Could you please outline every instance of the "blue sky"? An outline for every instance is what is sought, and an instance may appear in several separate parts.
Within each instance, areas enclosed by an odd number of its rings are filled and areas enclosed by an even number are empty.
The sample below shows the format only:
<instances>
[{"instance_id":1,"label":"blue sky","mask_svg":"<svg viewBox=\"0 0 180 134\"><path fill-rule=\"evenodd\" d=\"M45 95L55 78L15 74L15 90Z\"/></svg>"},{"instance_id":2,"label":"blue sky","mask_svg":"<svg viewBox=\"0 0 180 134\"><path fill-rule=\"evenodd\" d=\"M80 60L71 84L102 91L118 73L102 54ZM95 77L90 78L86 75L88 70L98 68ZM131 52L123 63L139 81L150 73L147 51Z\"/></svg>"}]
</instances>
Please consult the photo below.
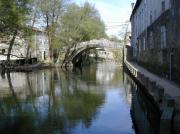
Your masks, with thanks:
<instances>
[{"instance_id":1,"label":"blue sky","mask_svg":"<svg viewBox=\"0 0 180 134\"><path fill-rule=\"evenodd\" d=\"M122 28L116 25L121 25L121 24L129 19L131 12L131 3L137 1L135 0L75 0L73 1L81 5L86 1L87 1L95 5L96 8L98 9L101 16L101 17L105 23L106 27L107 25L107 29L106 31L108 35L114 35L118 36Z\"/></svg>"}]
</instances>

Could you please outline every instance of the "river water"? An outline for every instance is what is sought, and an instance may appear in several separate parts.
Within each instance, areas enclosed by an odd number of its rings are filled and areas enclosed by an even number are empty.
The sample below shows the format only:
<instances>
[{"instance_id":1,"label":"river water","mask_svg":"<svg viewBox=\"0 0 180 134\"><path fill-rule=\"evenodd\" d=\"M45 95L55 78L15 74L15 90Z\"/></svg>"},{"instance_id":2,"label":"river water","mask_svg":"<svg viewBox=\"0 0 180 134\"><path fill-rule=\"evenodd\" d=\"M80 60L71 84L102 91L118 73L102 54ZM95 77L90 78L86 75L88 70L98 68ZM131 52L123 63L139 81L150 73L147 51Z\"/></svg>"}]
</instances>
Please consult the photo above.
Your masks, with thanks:
<instances>
[{"instance_id":1,"label":"river water","mask_svg":"<svg viewBox=\"0 0 180 134\"><path fill-rule=\"evenodd\" d=\"M99 64L84 68L82 70L76 69L69 71L63 71L60 69L44 70L28 73L11 73L1 74L0 81L0 134L77 134L135 134L134 126L132 122L132 101L133 99L132 84L128 78L127 74L123 72L121 68L111 63L99 63Z\"/></svg>"}]
</instances>

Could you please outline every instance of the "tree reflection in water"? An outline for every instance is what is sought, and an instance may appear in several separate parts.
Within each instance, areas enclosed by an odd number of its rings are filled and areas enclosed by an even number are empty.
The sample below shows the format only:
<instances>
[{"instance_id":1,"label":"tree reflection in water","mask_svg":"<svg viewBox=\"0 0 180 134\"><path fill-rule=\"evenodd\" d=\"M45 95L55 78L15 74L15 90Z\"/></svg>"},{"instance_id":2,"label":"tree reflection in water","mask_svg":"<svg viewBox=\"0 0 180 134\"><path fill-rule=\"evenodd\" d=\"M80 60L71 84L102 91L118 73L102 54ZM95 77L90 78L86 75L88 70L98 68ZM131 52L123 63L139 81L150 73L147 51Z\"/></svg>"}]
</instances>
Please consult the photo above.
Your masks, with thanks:
<instances>
[{"instance_id":1,"label":"tree reflection in water","mask_svg":"<svg viewBox=\"0 0 180 134\"><path fill-rule=\"evenodd\" d=\"M93 119L95 119L98 113L98 109L104 102L105 97L104 93L95 91L91 91L88 84L83 82L81 84L81 79L76 78L71 72L63 72L59 70L45 71L23 75L19 74L19 78L20 80L23 76L26 81L24 86L20 81L19 87L14 88L13 84L18 84L12 82L11 75L17 75L14 73L7 73L6 76L9 86L9 93L5 93L1 95L0 108L0 133L5 134L15 133L20 134L55 134L53 133L67 134L71 133L71 128L75 127L80 123L84 124L85 127L90 127Z\"/></svg>"},{"instance_id":2,"label":"tree reflection in water","mask_svg":"<svg viewBox=\"0 0 180 134\"><path fill-rule=\"evenodd\" d=\"M0 134L15 134L13 133L22 134L97 134L101 133L106 134L134 134L134 130L132 128L132 124L130 115L131 95L131 91L123 83L122 73L119 67L116 67L109 63L99 64L95 66L84 68L82 70L76 69L69 71L63 71L58 69L50 70L46 70L28 73L6 73L0 80Z\"/></svg>"},{"instance_id":3,"label":"tree reflection in water","mask_svg":"<svg viewBox=\"0 0 180 134\"><path fill-rule=\"evenodd\" d=\"M130 101L131 101L131 114L134 121L135 127L137 134L159 134L159 130L160 126L159 127L160 121L160 112L156 107L152 101L147 97L145 93L142 92L143 89L140 89L136 84L131 78L130 76L125 73L124 74L124 83L127 93L125 94L131 94L132 96ZM130 92L132 93L129 93Z\"/></svg>"}]
</instances>

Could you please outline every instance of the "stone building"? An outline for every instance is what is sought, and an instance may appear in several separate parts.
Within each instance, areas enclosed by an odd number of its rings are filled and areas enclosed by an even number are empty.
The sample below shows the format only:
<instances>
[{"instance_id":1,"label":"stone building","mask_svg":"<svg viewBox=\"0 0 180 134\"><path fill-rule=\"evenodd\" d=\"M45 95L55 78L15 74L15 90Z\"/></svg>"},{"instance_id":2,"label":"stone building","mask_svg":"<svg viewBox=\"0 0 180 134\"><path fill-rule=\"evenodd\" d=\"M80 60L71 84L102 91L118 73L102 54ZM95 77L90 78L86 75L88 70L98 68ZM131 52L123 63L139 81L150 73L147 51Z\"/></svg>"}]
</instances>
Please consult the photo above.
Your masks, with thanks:
<instances>
[{"instance_id":1,"label":"stone building","mask_svg":"<svg viewBox=\"0 0 180 134\"><path fill-rule=\"evenodd\" d=\"M97 51L97 53L98 57L104 59L109 60L113 60L114 58L113 52L106 50L101 50Z\"/></svg>"},{"instance_id":2,"label":"stone building","mask_svg":"<svg viewBox=\"0 0 180 134\"><path fill-rule=\"evenodd\" d=\"M16 37L15 42L12 49L10 59L12 60L23 59L26 55L26 50L27 44L25 40L19 37ZM6 39L1 38L0 41L0 61L8 59L7 58L8 51L10 40L11 39L5 38Z\"/></svg>"},{"instance_id":3,"label":"stone building","mask_svg":"<svg viewBox=\"0 0 180 134\"><path fill-rule=\"evenodd\" d=\"M27 53L28 43L30 43L29 40L31 38L31 42L30 46L29 53L28 57L31 58L36 58L40 61L44 61L44 60L48 59L49 51L48 38L45 31L37 29L33 29L33 36L31 37L28 37L28 40L21 38L18 36L16 37L15 42L12 49L11 54L11 55L10 59L13 60L22 59L26 57ZM4 38L0 39L0 60L5 60L7 59L7 55L10 41L11 38L7 38L3 39Z\"/></svg>"},{"instance_id":4,"label":"stone building","mask_svg":"<svg viewBox=\"0 0 180 134\"><path fill-rule=\"evenodd\" d=\"M48 59L49 51L48 38L46 32L46 31L38 29L35 29L34 27L33 31L34 33L32 39L32 46L30 48L29 57L36 57L38 60L43 61Z\"/></svg>"},{"instance_id":5,"label":"stone building","mask_svg":"<svg viewBox=\"0 0 180 134\"><path fill-rule=\"evenodd\" d=\"M139 63L151 71L160 75L180 82L180 77L179 79L180 71L180 0L137 0L130 19L131 20L132 30L131 44L133 48L133 58Z\"/></svg>"}]
</instances>

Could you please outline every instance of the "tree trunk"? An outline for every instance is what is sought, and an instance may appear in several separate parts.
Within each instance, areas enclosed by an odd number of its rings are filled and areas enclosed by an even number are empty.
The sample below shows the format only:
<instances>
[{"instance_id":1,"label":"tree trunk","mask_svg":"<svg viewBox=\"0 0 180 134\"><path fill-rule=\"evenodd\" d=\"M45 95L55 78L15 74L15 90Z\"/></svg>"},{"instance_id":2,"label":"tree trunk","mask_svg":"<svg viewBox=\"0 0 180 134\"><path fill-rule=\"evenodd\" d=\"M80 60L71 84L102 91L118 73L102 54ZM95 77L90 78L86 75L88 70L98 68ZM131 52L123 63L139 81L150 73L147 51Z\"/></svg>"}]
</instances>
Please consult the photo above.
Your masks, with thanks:
<instances>
[{"instance_id":1,"label":"tree trunk","mask_svg":"<svg viewBox=\"0 0 180 134\"><path fill-rule=\"evenodd\" d=\"M71 47L68 47L68 48L63 61L61 66L63 67L66 66L66 61L68 60Z\"/></svg>"},{"instance_id":2,"label":"tree trunk","mask_svg":"<svg viewBox=\"0 0 180 134\"><path fill-rule=\"evenodd\" d=\"M7 58L7 62L10 62L10 57L13 45L14 45L15 39L17 34L17 30L16 29L13 35L13 38L11 39L10 44L8 50Z\"/></svg>"},{"instance_id":3,"label":"tree trunk","mask_svg":"<svg viewBox=\"0 0 180 134\"><path fill-rule=\"evenodd\" d=\"M49 35L49 51L50 59L52 63L55 63L54 58L54 52L53 47L55 32L55 26L53 21L52 20L52 24L49 28L48 37Z\"/></svg>"},{"instance_id":4,"label":"tree trunk","mask_svg":"<svg viewBox=\"0 0 180 134\"><path fill-rule=\"evenodd\" d=\"M26 56L26 60L28 60L29 56L30 45L28 44Z\"/></svg>"},{"instance_id":5,"label":"tree trunk","mask_svg":"<svg viewBox=\"0 0 180 134\"><path fill-rule=\"evenodd\" d=\"M46 12L46 27L48 39L49 51L49 60L52 61L52 55L53 57L52 50L52 43L51 40L52 42L51 37L51 33L50 29L51 31L49 24L49 19L48 12Z\"/></svg>"},{"instance_id":6,"label":"tree trunk","mask_svg":"<svg viewBox=\"0 0 180 134\"><path fill-rule=\"evenodd\" d=\"M16 107L18 111L21 109L19 103L17 95L15 91L12 83L11 78L10 72L8 72L6 73L9 86L10 91L12 92L12 96L14 100L17 105L17 107Z\"/></svg>"},{"instance_id":7,"label":"tree trunk","mask_svg":"<svg viewBox=\"0 0 180 134\"><path fill-rule=\"evenodd\" d=\"M57 58L58 57L56 61L54 62L57 64L59 64L61 62L60 58L61 60L61 56L62 56L60 51L59 50L58 54Z\"/></svg>"},{"instance_id":8,"label":"tree trunk","mask_svg":"<svg viewBox=\"0 0 180 134\"><path fill-rule=\"evenodd\" d=\"M52 63L53 61L53 57L52 46L52 42L51 35L49 29L48 30L48 36L49 50L49 59Z\"/></svg>"}]
</instances>

